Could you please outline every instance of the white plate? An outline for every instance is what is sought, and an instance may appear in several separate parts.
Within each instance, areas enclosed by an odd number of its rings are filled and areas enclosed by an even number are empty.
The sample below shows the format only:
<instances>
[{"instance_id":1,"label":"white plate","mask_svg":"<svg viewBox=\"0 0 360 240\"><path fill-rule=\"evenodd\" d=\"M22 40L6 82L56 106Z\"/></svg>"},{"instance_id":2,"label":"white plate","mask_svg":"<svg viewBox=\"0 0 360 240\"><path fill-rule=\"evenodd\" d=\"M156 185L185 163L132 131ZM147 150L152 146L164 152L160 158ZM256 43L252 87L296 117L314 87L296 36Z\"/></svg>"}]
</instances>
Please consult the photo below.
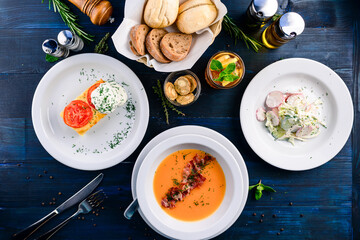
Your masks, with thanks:
<instances>
[{"instance_id":1,"label":"white plate","mask_svg":"<svg viewBox=\"0 0 360 240\"><path fill-rule=\"evenodd\" d=\"M256 154L271 165L288 170L307 170L320 166L333 158L342 148L345 144L351 132L353 121L353 105L351 97L346 85L340 77L332 70L326 66L313 60L297 58L292 58L276 62L268 66L262 70L252 79L243 96L240 109L240 120L242 130L247 141ZM321 110L321 117L326 123L327 129L321 127L321 135L303 142L295 140L295 146L286 141L275 141L265 126L263 122L257 121L255 114L257 108L264 106L265 99L268 93L275 90L286 92L297 92L302 91L310 100L314 100L320 97L323 102Z\"/></svg>"},{"instance_id":2,"label":"white plate","mask_svg":"<svg viewBox=\"0 0 360 240\"><path fill-rule=\"evenodd\" d=\"M208 137L215 140L221 144L229 150L236 160L240 168L242 179L243 180L241 188L243 197L239 203L238 202L239 207L237 210L236 215L233 219L229 219L227 226L220 230L216 233L209 237L210 238L216 237L225 231L237 220L241 213L245 205L247 199L249 182L248 175L245 163L241 155L235 146L226 138L222 135L215 131L208 128L197 126L180 126L168 130L161 133L151 140L144 148L140 154L135 164L132 175L131 185L133 198L137 198L136 187L136 182L138 174L139 169L146 156L149 152L152 149L161 142L171 137L176 136L180 134L196 134ZM160 234L166 237L166 235L155 228L146 218L143 213L139 207L139 213L147 224Z\"/></svg>"},{"instance_id":3,"label":"white plate","mask_svg":"<svg viewBox=\"0 0 360 240\"><path fill-rule=\"evenodd\" d=\"M136 75L125 65L119 61L106 55L96 54L80 54L61 61L49 70L41 80L35 92L32 107L32 119L36 134L41 143L50 155L62 163L70 167L83 170L97 170L107 168L116 165L128 157L135 150L142 140L147 128L149 116L149 109L147 96L142 84ZM100 78L104 80L115 80L124 87L128 95L129 99L125 105L120 107L114 112L109 114L87 132L84 136L80 136L72 129L65 124L59 114L64 108L69 103Z\"/></svg>"},{"instance_id":4,"label":"white plate","mask_svg":"<svg viewBox=\"0 0 360 240\"><path fill-rule=\"evenodd\" d=\"M157 229L170 238L181 239L207 239L227 227L229 221L236 217L239 205L243 197L241 188L242 184L242 178L240 169L233 155L222 145L208 137L192 134L184 134L175 136L165 140L157 145L148 153L140 167L137 182L137 189L139 205L147 220ZM155 197L153 190L153 181L156 170L160 163L169 155L183 149L199 149L215 157L222 168L226 179L226 192L223 200L220 206L213 214L206 218L198 221L188 222L175 219L162 210Z\"/></svg>"}]
</instances>

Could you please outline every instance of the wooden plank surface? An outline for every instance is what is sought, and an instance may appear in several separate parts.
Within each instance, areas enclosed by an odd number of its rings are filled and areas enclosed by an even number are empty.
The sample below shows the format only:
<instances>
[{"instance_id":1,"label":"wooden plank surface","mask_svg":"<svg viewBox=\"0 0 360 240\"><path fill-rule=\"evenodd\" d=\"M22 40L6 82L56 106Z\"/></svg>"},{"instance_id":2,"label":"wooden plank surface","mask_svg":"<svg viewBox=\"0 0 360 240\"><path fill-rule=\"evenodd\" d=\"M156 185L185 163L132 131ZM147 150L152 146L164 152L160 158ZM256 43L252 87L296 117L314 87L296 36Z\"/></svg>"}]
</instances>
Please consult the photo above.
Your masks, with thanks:
<instances>
[{"instance_id":1,"label":"wooden plank surface","mask_svg":"<svg viewBox=\"0 0 360 240\"><path fill-rule=\"evenodd\" d=\"M157 79L164 80L168 74L156 72L139 63L129 60L117 53L112 44L108 53L130 67L140 78L148 95L150 108L150 117L148 130L140 146L125 162L104 171L105 177L100 187L107 193L108 198L98 216L91 214L73 222L55 235L53 239L148 239L163 239L148 226L137 213L130 222L123 217L123 211L132 200L130 183L132 168L139 152L154 136L171 127L190 124L208 127L221 133L232 141L242 154L247 166L251 185L261 179L278 191L273 194L265 194L258 202L250 195L243 213L229 230L216 239L360 239L358 194L360 184L358 161L359 147L358 134L354 134L335 158L327 164L313 170L302 172L288 172L268 165L253 152L244 138L239 123L239 110L241 98L249 82L262 68L280 59L294 57L310 58L323 63L330 67L343 79L352 95L356 109L354 132L358 132L359 122L358 108L359 60L359 25L354 24L355 2L335 0L280 0L281 11L297 11L304 17L307 28L297 39L276 50L262 50L259 54L249 50L241 43L235 46L225 31L221 33L192 69L201 79L203 89L199 100L190 107L184 108L187 117L170 116L170 125L166 125L160 103L151 88ZM8 239L12 234L42 217L55 207L49 204L55 198L56 206L69 197L98 173L81 171L69 168L54 160L43 148L36 137L31 120L31 101L37 85L42 77L54 64L46 63L40 46L43 40L56 37L57 33L65 27L58 15L47 9L47 4L40 1L0 1L0 80L1 88L0 101L1 105L0 116L0 239ZM245 60L246 74L242 83L234 89L223 91L212 89L207 85L202 76L208 60L215 52L228 49L236 52ZM113 1L115 22L101 27L92 25L87 17L73 7L86 31L95 35L96 42L107 32L113 33L122 21L125 0ZM251 1L225 0L230 16L238 20ZM46 226L43 231L55 225L75 211L74 207ZM93 52L94 43L86 46L82 52ZM259 223L261 213L265 215L263 223ZM276 234L282 229L281 236Z\"/></svg>"}]
</instances>

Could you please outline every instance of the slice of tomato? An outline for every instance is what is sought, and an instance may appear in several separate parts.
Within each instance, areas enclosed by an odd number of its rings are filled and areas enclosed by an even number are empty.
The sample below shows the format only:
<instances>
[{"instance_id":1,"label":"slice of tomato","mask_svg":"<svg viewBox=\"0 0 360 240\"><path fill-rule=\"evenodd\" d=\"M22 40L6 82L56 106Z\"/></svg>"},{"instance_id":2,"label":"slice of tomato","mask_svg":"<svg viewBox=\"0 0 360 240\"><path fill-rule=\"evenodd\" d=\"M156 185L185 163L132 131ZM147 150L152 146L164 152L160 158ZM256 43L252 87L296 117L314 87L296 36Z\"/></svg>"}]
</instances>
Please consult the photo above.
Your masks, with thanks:
<instances>
[{"instance_id":1,"label":"slice of tomato","mask_svg":"<svg viewBox=\"0 0 360 240\"><path fill-rule=\"evenodd\" d=\"M87 101L90 106L95 109L95 106L92 104L91 99L91 94L101 83L99 82L97 83L96 83L89 88L87 92Z\"/></svg>"},{"instance_id":2,"label":"slice of tomato","mask_svg":"<svg viewBox=\"0 0 360 240\"><path fill-rule=\"evenodd\" d=\"M79 128L84 126L92 119L93 115L93 111L89 105L85 101L79 100L75 100L65 107L64 111L64 115L63 117L65 124L71 127L75 128Z\"/></svg>"}]
</instances>

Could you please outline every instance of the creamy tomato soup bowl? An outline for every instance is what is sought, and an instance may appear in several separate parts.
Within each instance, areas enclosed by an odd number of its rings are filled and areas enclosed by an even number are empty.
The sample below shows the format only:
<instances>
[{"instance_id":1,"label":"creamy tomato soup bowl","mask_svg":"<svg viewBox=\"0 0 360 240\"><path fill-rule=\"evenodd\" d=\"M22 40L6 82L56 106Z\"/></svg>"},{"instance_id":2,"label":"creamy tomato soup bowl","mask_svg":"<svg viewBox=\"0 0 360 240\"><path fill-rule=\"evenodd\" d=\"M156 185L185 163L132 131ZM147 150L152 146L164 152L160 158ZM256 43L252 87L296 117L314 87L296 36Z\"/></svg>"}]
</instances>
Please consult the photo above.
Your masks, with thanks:
<instances>
[{"instance_id":1,"label":"creamy tomato soup bowl","mask_svg":"<svg viewBox=\"0 0 360 240\"><path fill-rule=\"evenodd\" d=\"M155 146L146 156L139 170L136 186L137 195L140 208L144 216L152 228L170 238L175 239L206 239L214 237L225 231L234 222L234 218L238 218L238 211L243 197L243 176L241 175L240 168L232 154L222 145L213 139L204 136L192 134L185 134L169 138ZM200 186L191 190L190 194L185 197L183 201L178 201L174 209L169 209L162 206L161 201L155 193L156 185L159 181L154 181L156 175L156 171L160 171L163 161L173 154L184 151L183 162L179 161L179 165L173 167L178 173L178 181L181 181L181 174L185 166L186 160L193 159L186 154L192 154L199 153L199 151L192 152L191 150L199 150L215 158L215 162L211 162L205 166L202 173L206 178L205 182ZM182 220L175 217L171 216L171 211L177 208L183 208L196 209L195 214L201 212L201 208L206 209L206 204L216 204L206 195L215 196L206 193L216 189L220 190L219 186L212 186L211 184L218 184L223 189L225 188L224 196L216 208L211 210L210 215L199 219L195 217L196 220ZM221 168L225 179L225 183L220 184L221 176L216 180L208 175L218 164ZM190 198L199 193L199 191L203 191L203 194L195 200ZM174 179L168 179L168 181L177 183ZM164 190L164 197L166 197L166 189ZM164 180L164 184L170 185ZM215 183L211 183L212 178ZM191 214L190 210L187 214Z\"/></svg>"}]
</instances>

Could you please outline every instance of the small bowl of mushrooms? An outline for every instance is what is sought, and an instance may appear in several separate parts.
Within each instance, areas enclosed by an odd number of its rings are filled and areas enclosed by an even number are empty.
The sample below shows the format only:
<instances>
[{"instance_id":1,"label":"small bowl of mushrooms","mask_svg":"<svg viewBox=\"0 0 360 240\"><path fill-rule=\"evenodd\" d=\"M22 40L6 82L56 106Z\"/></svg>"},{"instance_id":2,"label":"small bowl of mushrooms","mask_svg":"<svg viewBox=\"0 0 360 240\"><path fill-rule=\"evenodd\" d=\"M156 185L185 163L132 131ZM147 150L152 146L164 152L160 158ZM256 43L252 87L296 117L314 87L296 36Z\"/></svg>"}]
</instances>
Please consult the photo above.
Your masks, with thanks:
<instances>
[{"instance_id":1,"label":"small bowl of mushrooms","mask_svg":"<svg viewBox=\"0 0 360 240\"><path fill-rule=\"evenodd\" d=\"M174 72L168 75L164 83L164 92L166 97L173 105L180 106L186 106L190 105L195 102L198 98L200 94L201 90L201 86L200 81L196 75L189 70L184 70L182 71Z\"/></svg>"}]
</instances>

